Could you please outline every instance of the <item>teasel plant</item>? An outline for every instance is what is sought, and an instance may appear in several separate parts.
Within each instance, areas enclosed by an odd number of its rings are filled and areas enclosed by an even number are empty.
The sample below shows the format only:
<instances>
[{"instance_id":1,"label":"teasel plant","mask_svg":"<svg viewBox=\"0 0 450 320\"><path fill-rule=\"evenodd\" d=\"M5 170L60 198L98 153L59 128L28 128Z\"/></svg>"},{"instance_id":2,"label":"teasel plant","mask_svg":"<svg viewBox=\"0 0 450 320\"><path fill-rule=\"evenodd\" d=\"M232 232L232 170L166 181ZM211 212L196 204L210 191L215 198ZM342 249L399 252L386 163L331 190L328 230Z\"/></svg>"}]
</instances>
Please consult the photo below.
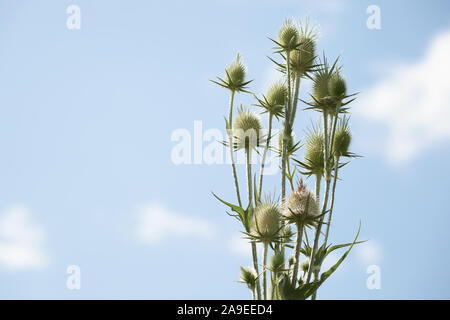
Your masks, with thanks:
<instances>
[{"instance_id":1,"label":"teasel plant","mask_svg":"<svg viewBox=\"0 0 450 320\"><path fill-rule=\"evenodd\" d=\"M255 94L250 91L251 80L247 80L247 71L240 54L226 67L224 76L211 81L229 91L228 117L224 121L229 138L222 143L229 149L236 200L226 201L213 193L216 198L228 208L227 214L237 219L242 226L242 237L251 244L253 267L241 267L240 282L246 284L252 293L253 299L294 300L316 299L318 289L333 273L348 255L355 244L362 243L358 239L360 228L352 242L333 245L328 243L336 197L337 186L341 180L340 169L350 163L357 155L349 151L352 138L350 127L349 104L355 100L357 94L348 94L342 66L338 65L339 57L330 65L324 52L319 59L317 52L317 30L309 25L308 18L303 25L288 18L281 27L275 39L269 38L274 45L273 50L274 57L269 58L282 79L272 84L265 93ZM313 110L318 112L320 121L306 130L306 136L301 140L297 140L294 131L295 118L300 115L300 105L304 105L303 110ZM280 185L264 186L264 173L268 152L275 152L280 162ZM234 116L236 93L251 94L256 102L252 105L257 111L240 106ZM321 271L323 262L330 253L343 248L347 250L329 270ZM312 81L312 91L307 99L300 99L302 79ZM237 151L245 154L245 174L238 174L235 158ZM267 115L267 130L263 130L258 112ZM245 180L247 198L241 197L240 183ZM314 189L310 190L306 184L313 179ZM258 257L257 245L262 246L262 256ZM276 190L271 194L265 190ZM301 150L304 157L298 157ZM260 160L255 164L254 157Z\"/></svg>"}]
</instances>

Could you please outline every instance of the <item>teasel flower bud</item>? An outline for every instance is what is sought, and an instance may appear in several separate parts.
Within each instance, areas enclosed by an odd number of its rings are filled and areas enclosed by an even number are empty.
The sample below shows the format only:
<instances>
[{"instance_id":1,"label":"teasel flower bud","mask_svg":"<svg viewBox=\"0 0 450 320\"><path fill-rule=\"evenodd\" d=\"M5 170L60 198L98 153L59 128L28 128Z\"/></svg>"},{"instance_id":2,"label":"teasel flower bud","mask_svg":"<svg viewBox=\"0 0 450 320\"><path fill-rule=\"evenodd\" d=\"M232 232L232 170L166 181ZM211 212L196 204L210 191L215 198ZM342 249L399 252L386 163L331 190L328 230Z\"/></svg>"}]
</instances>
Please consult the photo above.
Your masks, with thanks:
<instances>
[{"instance_id":1,"label":"teasel flower bud","mask_svg":"<svg viewBox=\"0 0 450 320\"><path fill-rule=\"evenodd\" d=\"M312 107L306 109L315 109L323 112L330 113L334 113L336 104L330 93L330 82L335 72L339 71L336 66L338 59L335 60L334 64L330 67L327 60L325 56L321 62L322 67L317 70L312 77L313 81L313 85L311 97L313 98L313 102L305 102Z\"/></svg>"},{"instance_id":2,"label":"teasel flower bud","mask_svg":"<svg viewBox=\"0 0 450 320\"><path fill-rule=\"evenodd\" d=\"M331 78L329 84L329 92L331 96L340 101L346 96L347 89L346 87L346 83L342 76L341 76L339 72L336 72Z\"/></svg>"},{"instance_id":3,"label":"teasel flower bud","mask_svg":"<svg viewBox=\"0 0 450 320\"><path fill-rule=\"evenodd\" d=\"M293 239L294 234L290 225L286 225L282 230L281 238L284 243L288 243L292 242L292 237Z\"/></svg>"},{"instance_id":4,"label":"teasel flower bud","mask_svg":"<svg viewBox=\"0 0 450 320\"><path fill-rule=\"evenodd\" d=\"M234 121L233 126L233 132L235 143L235 149L241 149L250 150L259 147L262 141L261 134L261 128L260 119L253 113L247 109L240 108L237 116Z\"/></svg>"},{"instance_id":5,"label":"teasel flower bud","mask_svg":"<svg viewBox=\"0 0 450 320\"><path fill-rule=\"evenodd\" d=\"M285 104L287 98L288 90L285 84L281 81L277 81L269 88L266 94L262 99L255 98L260 102L256 105L264 109L264 113L268 113L273 116L274 116L278 119L283 116Z\"/></svg>"},{"instance_id":6,"label":"teasel flower bud","mask_svg":"<svg viewBox=\"0 0 450 320\"><path fill-rule=\"evenodd\" d=\"M313 71L314 66L315 54L315 41L310 38L306 38L302 40L302 43L297 50L292 51L291 56L291 67L293 71L299 76L304 76L309 72Z\"/></svg>"},{"instance_id":7,"label":"teasel flower bud","mask_svg":"<svg viewBox=\"0 0 450 320\"><path fill-rule=\"evenodd\" d=\"M272 256L269 268L272 272L277 273L284 271L284 256L281 252L277 252Z\"/></svg>"},{"instance_id":8,"label":"teasel flower bud","mask_svg":"<svg viewBox=\"0 0 450 320\"><path fill-rule=\"evenodd\" d=\"M253 293L256 287L257 276L253 268L245 268L241 266L240 268L241 270L240 282L245 283Z\"/></svg>"},{"instance_id":9,"label":"teasel flower bud","mask_svg":"<svg viewBox=\"0 0 450 320\"><path fill-rule=\"evenodd\" d=\"M278 36L278 44L281 48L283 51L287 51L288 52L293 50L299 46L300 39L298 27L292 20L288 19L287 19L282 26L279 31Z\"/></svg>"},{"instance_id":10,"label":"teasel flower bud","mask_svg":"<svg viewBox=\"0 0 450 320\"><path fill-rule=\"evenodd\" d=\"M217 77L219 82L212 80L211 81L219 85L232 91L240 92L244 92L251 93L246 90L248 85L252 80L246 82L246 68L242 62L240 54L238 53L236 58L225 70L225 74L224 79Z\"/></svg>"},{"instance_id":11,"label":"teasel flower bud","mask_svg":"<svg viewBox=\"0 0 450 320\"><path fill-rule=\"evenodd\" d=\"M322 175L324 171L324 138L322 133L319 127L310 130L306 143L306 149L304 159L303 167L307 170L307 174L312 175Z\"/></svg>"},{"instance_id":12,"label":"teasel flower bud","mask_svg":"<svg viewBox=\"0 0 450 320\"><path fill-rule=\"evenodd\" d=\"M318 205L315 196L313 192L307 189L300 178L298 189L290 194L287 204L286 210L284 214L284 218L290 223L306 226L315 226L318 215Z\"/></svg>"},{"instance_id":13,"label":"teasel flower bud","mask_svg":"<svg viewBox=\"0 0 450 320\"><path fill-rule=\"evenodd\" d=\"M280 223L281 213L278 204L271 202L262 202L255 208L254 212L252 228L250 237L255 241L266 243L271 243L278 242L280 239L279 233L280 229Z\"/></svg>"},{"instance_id":14,"label":"teasel flower bud","mask_svg":"<svg viewBox=\"0 0 450 320\"><path fill-rule=\"evenodd\" d=\"M349 152L349 147L351 142L352 136L350 130L348 126L348 118L343 118L340 122L337 128L336 129L334 140L334 155L339 157L344 156L354 156L353 154Z\"/></svg>"}]
</instances>

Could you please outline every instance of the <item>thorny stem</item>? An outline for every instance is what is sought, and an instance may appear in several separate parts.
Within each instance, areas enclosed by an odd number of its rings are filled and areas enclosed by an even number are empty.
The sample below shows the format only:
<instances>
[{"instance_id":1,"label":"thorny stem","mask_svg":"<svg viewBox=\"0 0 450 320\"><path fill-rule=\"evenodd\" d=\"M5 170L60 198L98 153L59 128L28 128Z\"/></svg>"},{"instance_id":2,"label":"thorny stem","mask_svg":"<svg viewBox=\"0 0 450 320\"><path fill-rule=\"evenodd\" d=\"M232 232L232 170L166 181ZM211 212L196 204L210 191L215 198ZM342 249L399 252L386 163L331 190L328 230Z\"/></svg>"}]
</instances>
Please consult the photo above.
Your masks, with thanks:
<instances>
[{"instance_id":1,"label":"thorny stem","mask_svg":"<svg viewBox=\"0 0 450 320\"><path fill-rule=\"evenodd\" d=\"M269 113L268 128L268 135L266 141L266 145L263 154L261 166L259 182L258 200L262 199L261 198L263 179L265 164L265 162L268 150L270 146L270 145L272 126L273 115Z\"/></svg>"},{"instance_id":2,"label":"thorny stem","mask_svg":"<svg viewBox=\"0 0 450 320\"><path fill-rule=\"evenodd\" d=\"M332 216L334 206L335 198L335 193L337 182L338 177L339 161L339 156L336 156L335 159L334 173L334 177L332 189L331 202L328 216L328 220L326 232L324 241L325 245L326 246L328 238L329 232Z\"/></svg>"},{"instance_id":3,"label":"thorny stem","mask_svg":"<svg viewBox=\"0 0 450 320\"><path fill-rule=\"evenodd\" d=\"M291 191L294 191L293 179L290 168L290 158L288 154L286 161L287 159L287 171L289 176L289 180L288 178L291 187Z\"/></svg>"},{"instance_id":4,"label":"thorny stem","mask_svg":"<svg viewBox=\"0 0 450 320\"><path fill-rule=\"evenodd\" d=\"M267 259L268 247L268 243L266 242L264 243L263 254L263 284L264 300L267 300L267 282L266 271Z\"/></svg>"},{"instance_id":5,"label":"thorny stem","mask_svg":"<svg viewBox=\"0 0 450 320\"><path fill-rule=\"evenodd\" d=\"M329 163L329 155L328 134L329 136L328 127L328 119L327 114L324 110L323 116L324 130L323 129L324 137L324 171L326 186L325 188L324 199L322 207L321 212L320 212L322 216L319 221L315 234L314 242L311 254L306 283L310 282L311 277L314 267L315 261L315 256L318 249L318 245L322 226L324 218L323 215L325 214L327 206L329 196L330 182L330 175L328 163Z\"/></svg>"},{"instance_id":6,"label":"thorny stem","mask_svg":"<svg viewBox=\"0 0 450 320\"><path fill-rule=\"evenodd\" d=\"M232 123L233 119L232 117L233 111L233 107L235 91L231 90L230 102L229 107L229 117L228 121L229 129L229 140L230 156L232 168L233 177L234 177L235 188L239 205L241 207L242 207L242 203L240 195L239 185L238 180L235 163L234 161L233 142Z\"/></svg>"},{"instance_id":7,"label":"thorny stem","mask_svg":"<svg viewBox=\"0 0 450 320\"><path fill-rule=\"evenodd\" d=\"M283 138L282 146L281 173L282 177L281 178L281 198L282 210L285 211L286 199L286 168L287 148L288 138L290 134L290 113L291 95L290 72L290 51L286 51L286 66L288 90L288 98L286 104L285 116ZM284 257L285 248L283 244L281 247L281 251Z\"/></svg>"},{"instance_id":8,"label":"thorny stem","mask_svg":"<svg viewBox=\"0 0 450 320\"><path fill-rule=\"evenodd\" d=\"M245 149L246 157L247 180L248 202L248 207L250 211L251 213L253 209L252 204L252 184L251 161L251 153L252 151L248 145L246 145ZM256 246L256 245L255 241L251 243L252 249L252 254L254 267L257 274L259 274L258 261ZM258 277L256 284L257 294L258 300L262 299L261 298L261 290L259 278Z\"/></svg>"},{"instance_id":9,"label":"thorny stem","mask_svg":"<svg viewBox=\"0 0 450 320\"><path fill-rule=\"evenodd\" d=\"M293 273L292 278L292 285L296 286L298 271L299 267L300 251L302 242L303 228L303 224L298 223L297 226L297 231L296 242L294 252L295 250L295 257Z\"/></svg>"}]
</instances>

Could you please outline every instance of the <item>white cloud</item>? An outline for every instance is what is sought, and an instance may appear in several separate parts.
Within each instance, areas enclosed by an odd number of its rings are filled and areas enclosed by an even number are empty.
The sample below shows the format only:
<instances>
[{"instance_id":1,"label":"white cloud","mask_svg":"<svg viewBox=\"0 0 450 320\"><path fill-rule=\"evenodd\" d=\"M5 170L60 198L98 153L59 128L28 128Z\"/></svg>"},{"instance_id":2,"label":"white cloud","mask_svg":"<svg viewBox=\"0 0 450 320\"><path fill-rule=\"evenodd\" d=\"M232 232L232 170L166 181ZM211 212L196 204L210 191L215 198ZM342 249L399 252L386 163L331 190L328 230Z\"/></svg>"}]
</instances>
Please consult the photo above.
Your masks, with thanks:
<instances>
[{"instance_id":1,"label":"white cloud","mask_svg":"<svg viewBox=\"0 0 450 320\"><path fill-rule=\"evenodd\" d=\"M242 234L235 234L229 239L228 244L228 248L231 253L242 257L251 257L252 253L251 246L249 240L242 238L245 236Z\"/></svg>"},{"instance_id":2,"label":"white cloud","mask_svg":"<svg viewBox=\"0 0 450 320\"><path fill-rule=\"evenodd\" d=\"M38 269L45 267L48 263L48 258L42 248L45 237L45 232L40 226L33 221L28 209L23 206L13 206L4 212L0 217L0 266L13 270Z\"/></svg>"},{"instance_id":3,"label":"white cloud","mask_svg":"<svg viewBox=\"0 0 450 320\"><path fill-rule=\"evenodd\" d=\"M374 240L370 240L361 244L360 244L356 247L357 255L362 264L366 265L379 264L381 263L382 252L382 248L380 244Z\"/></svg>"},{"instance_id":4,"label":"white cloud","mask_svg":"<svg viewBox=\"0 0 450 320\"><path fill-rule=\"evenodd\" d=\"M164 240L171 238L187 237L202 238L210 238L213 236L215 228L212 224L205 220L197 217L188 216L184 214L176 213L172 212L163 206L157 203L152 203L143 207L138 211L137 218L136 235L138 241L144 244L153 245L159 244Z\"/></svg>"},{"instance_id":5,"label":"white cloud","mask_svg":"<svg viewBox=\"0 0 450 320\"><path fill-rule=\"evenodd\" d=\"M369 120L387 126L388 133L382 147L388 160L396 164L400 164L413 158L421 152L426 150L437 144L450 139L450 124L448 120L450 116L450 83L449 79L450 69L450 30L437 35L429 45L423 58L415 63L398 65L392 72L370 89L367 93L362 95L360 101L360 107L353 110Z\"/></svg>"}]
</instances>

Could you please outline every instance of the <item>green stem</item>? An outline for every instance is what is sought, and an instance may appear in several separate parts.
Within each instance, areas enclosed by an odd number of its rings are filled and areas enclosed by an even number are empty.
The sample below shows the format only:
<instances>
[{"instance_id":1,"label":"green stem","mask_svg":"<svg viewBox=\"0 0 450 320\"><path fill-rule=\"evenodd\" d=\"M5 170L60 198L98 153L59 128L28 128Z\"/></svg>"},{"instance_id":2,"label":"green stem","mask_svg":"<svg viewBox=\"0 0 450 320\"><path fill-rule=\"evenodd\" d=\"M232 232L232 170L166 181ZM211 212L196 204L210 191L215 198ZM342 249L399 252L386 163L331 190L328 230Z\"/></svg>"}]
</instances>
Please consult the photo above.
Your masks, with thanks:
<instances>
[{"instance_id":1,"label":"green stem","mask_svg":"<svg viewBox=\"0 0 450 320\"><path fill-rule=\"evenodd\" d=\"M334 177L332 189L331 202L328 216L328 220L325 237L324 243L327 244L328 238L331 222L335 199L335 193L337 182L338 177L339 161L339 156L336 156L335 159L334 173Z\"/></svg>"},{"instance_id":2,"label":"green stem","mask_svg":"<svg viewBox=\"0 0 450 320\"><path fill-rule=\"evenodd\" d=\"M248 196L248 207L250 211L251 213L253 209L252 204L252 184L251 161L251 150L247 144L245 149L246 157L247 186ZM251 243L252 249L252 254L254 267L257 274L259 274L258 261L256 245L255 241ZM262 299L261 298L261 288L259 279L258 277L256 284L257 294L258 300ZM249 231L248 229L247 232Z\"/></svg>"},{"instance_id":3,"label":"green stem","mask_svg":"<svg viewBox=\"0 0 450 320\"><path fill-rule=\"evenodd\" d=\"M281 174L281 198L282 210L285 211L286 199L286 168L287 148L288 138L290 135L290 124L289 120L290 112L291 99L290 70L290 51L286 51L286 69L287 75L286 73L288 88L288 98L286 102L285 119L284 123L283 140L282 145ZM283 244L281 247L281 252L284 256L285 247Z\"/></svg>"},{"instance_id":4,"label":"green stem","mask_svg":"<svg viewBox=\"0 0 450 320\"><path fill-rule=\"evenodd\" d=\"M294 191L293 178L291 174L290 165L290 158L288 154L286 161L287 159L287 168L288 174L290 178L289 177L289 182L291 187L291 191Z\"/></svg>"},{"instance_id":5,"label":"green stem","mask_svg":"<svg viewBox=\"0 0 450 320\"><path fill-rule=\"evenodd\" d=\"M301 79L300 75L296 75L296 79L295 86L293 104L292 113L290 117L291 127L293 127L293 125L295 118L297 109L299 92L300 87L300 83Z\"/></svg>"},{"instance_id":6,"label":"green stem","mask_svg":"<svg viewBox=\"0 0 450 320\"><path fill-rule=\"evenodd\" d=\"M264 243L263 254L263 284L264 300L267 300L267 284L266 269L267 261L268 243L266 242Z\"/></svg>"},{"instance_id":7,"label":"green stem","mask_svg":"<svg viewBox=\"0 0 450 320\"><path fill-rule=\"evenodd\" d=\"M303 229L303 224L297 223L297 231L295 248L294 250L295 254L294 267L292 277L292 285L295 286L297 282L297 280L299 265L300 253L302 241Z\"/></svg>"},{"instance_id":8,"label":"green stem","mask_svg":"<svg viewBox=\"0 0 450 320\"><path fill-rule=\"evenodd\" d=\"M310 263L308 271L306 283L309 283L313 272L315 261L315 256L318 249L318 245L320 237L322 224L323 224L324 216L323 216L326 212L328 202L330 186L330 175L328 163L329 163L329 147L328 143L329 139L328 124L328 117L326 111L323 114L323 120L324 128L323 132L324 136L324 171L326 186L325 188L324 199L321 211L320 212L322 216L319 221L315 234L314 242L311 254Z\"/></svg>"},{"instance_id":9,"label":"green stem","mask_svg":"<svg viewBox=\"0 0 450 320\"><path fill-rule=\"evenodd\" d=\"M258 196L258 200L262 199L261 198L263 179L265 164L265 162L268 150L270 146L270 145L272 126L273 115L269 113L268 128L268 135L267 137L265 149L264 148L261 166L259 182Z\"/></svg>"},{"instance_id":10,"label":"green stem","mask_svg":"<svg viewBox=\"0 0 450 320\"><path fill-rule=\"evenodd\" d=\"M229 117L228 122L229 128L229 132L228 134L229 138L230 160L231 158L232 171L234 179L235 188L239 205L241 207L242 207L242 203L240 193L239 185L238 180L235 163L234 160L233 139L232 125L233 117L232 119L233 111L233 107L235 91L231 89L231 93L229 107Z\"/></svg>"}]
</instances>

